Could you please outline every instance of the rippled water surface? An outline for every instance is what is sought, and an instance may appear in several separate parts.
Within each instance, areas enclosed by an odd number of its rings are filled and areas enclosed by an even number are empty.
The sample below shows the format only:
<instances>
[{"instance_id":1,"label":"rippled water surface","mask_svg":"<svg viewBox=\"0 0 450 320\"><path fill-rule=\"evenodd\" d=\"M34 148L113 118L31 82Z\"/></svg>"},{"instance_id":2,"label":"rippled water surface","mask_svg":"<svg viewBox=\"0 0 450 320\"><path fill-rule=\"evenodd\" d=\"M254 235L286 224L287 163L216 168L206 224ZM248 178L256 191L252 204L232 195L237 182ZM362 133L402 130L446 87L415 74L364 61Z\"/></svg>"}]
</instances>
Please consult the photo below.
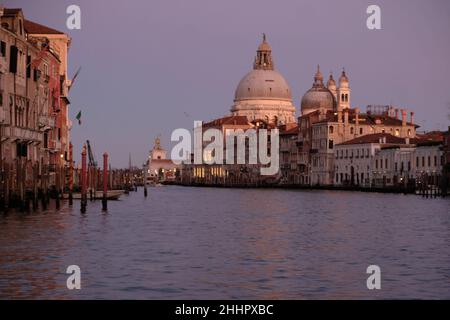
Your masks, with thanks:
<instances>
[{"instance_id":1,"label":"rippled water surface","mask_svg":"<svg viewBox=\"0 0 450 320\"><path fill-rule=\"evenodd\" d=\"M108 213L101 213L101 201L89 202L86 215L80 214L78 201L70 209L66 202L61 210L26 214L13 212L0 216L0 298L83 299L87 298L138 299L279 299L348 298L352 299L395 298L450 298L450 199L424 199L419 196L322 191L192 188L172 186L149 188L149 196L144 198L142 190L123 196L121 201L108 202ZM366 286L366 267L372 264L380 265L382 276L381 290L368 290ZM81 290L67 290L65 269L73 263L81 267Z\"/></svg>"}]
</instances>

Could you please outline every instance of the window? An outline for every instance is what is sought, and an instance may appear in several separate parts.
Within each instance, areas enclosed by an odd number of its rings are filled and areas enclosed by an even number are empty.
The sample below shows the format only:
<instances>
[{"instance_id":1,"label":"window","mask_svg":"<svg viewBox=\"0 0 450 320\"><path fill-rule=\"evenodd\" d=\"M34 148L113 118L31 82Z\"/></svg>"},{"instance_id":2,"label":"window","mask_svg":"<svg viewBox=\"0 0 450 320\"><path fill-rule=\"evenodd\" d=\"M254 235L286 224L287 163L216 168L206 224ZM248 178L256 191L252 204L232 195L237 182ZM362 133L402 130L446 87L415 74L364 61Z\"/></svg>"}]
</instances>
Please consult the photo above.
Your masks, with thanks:
<instances>
[{"instance_id":1,"label":"window","mask_svg":"<svg viewBox=\"0 0 450 320\"><path fill-rule=\"evenodd\" d=\"M328 145L329 149L333 149L334 145L334 143L332 139L330 139L329 142L329 147Z\"/></svg>"},{"instance_id":2,"label":"window","mask_svg":"<svg viewBox=\"0 0 450 320\"><path fill-rule=\"evenodd\" d=\"M417 155L416 160L416 167L419 167L420 163L419 165L419 158Z\"/></svg>"},{"instance_id":3,"label":"window","mask_svg":"<svg viewBox=\"0 0 450 320\"><path fill-rule=\"evenodd\" d=\"M329 128L329 133L332 134L333 134L334 130L334 128L335 127L331 126Z\"/></svg>"},{"instance_id":4,"label":"window","mask_svg":"<svg viewBox=\"0 0 450 320\"><path fill-rule=\"evenodd\" d=\"M434 166L437 166L437 156L434 156Z\"/></svg>"},{"instance_id":5,"label":"window","mask_svg":"<svg viewBox=\"0 0 450 320\"><path fill-rule=\"evenodd\" d=\"M422 167L425 167L425 157L422 157Z\"/></svg>"},{"instance_id":6,"label":"window","mask_svg":"<svg viewBox=\"0 0 450 320\"><path fill-rule=\"evenodd\" d=\"M378 159L376 159L375 162L375 168L378 169Z\"/></svg>"},{"instance_id":7,"label":"window","mask_svg":"<svg viewBox=\"0 0 450 320\"><path fill-rule=\"evenodd\" d=\"M352 126L350 129L350 134L354 134L354 129Z\"/></svg>"},{"instance_id":8,"label":"window","mask_svg":"<svg viewBox=\"0 0 450 320\"><path fill-rule=\"evenodd\" d=\"M395 136L399 136L400 134L399 129L396 129L395 132Z\"/></svg>"},{"instance_id":9,"label":"window","mask_svg":"<svg viewBox=\"0 0 450 320\"><path fill-rule=\"evenodd\" d=\"M428 156L428 167L432 166L431 165L431 158L432 157Z\"/></svg>"},{"instance_id":10,"label":"window","mask_svg":"<svg viewBox=\"0 0 450 320\"><path fill-rule=\"evenodd\" d=\"M363 130L362 126L359 130L359 134L362 135L363 134Z\"/></svg>"},{"instance_id":11,"label":"window","mask_svg":"<svg viewBox=\"0 0 450 320\"><path fill-rule=\"evenodd\" d=\"M387 170L388 166L388 160L386 157L385 162L385 167Z\"/></svg>"},{"instance_id":12,"label":"window","mask_svg":"<svg viewBox=\"0 0 450 320\"><path fill-rule=\"evenodd\" d=\"M0 43L0 55L3 57L7 56L6 55L6 42L2 41Z\"/></svg>"},{"instance_id":13,"label":"window","mask_svg":"<svg viewBox=\"0 0 450 320\"><path fill-rule=\"evenodd\" d=\"M383 169L383 159L380 159L380 169Z\"/></svg>"},{"instance_id":14,"label":"window","mask_svg":"<svg viewBox=\"0 0 450 320\"><path fill-rule=\"evenodd\" d=\"M412 162L408 161L408 171L412 170L411 169L411 163Z\"/></svg>"}]
</instances>

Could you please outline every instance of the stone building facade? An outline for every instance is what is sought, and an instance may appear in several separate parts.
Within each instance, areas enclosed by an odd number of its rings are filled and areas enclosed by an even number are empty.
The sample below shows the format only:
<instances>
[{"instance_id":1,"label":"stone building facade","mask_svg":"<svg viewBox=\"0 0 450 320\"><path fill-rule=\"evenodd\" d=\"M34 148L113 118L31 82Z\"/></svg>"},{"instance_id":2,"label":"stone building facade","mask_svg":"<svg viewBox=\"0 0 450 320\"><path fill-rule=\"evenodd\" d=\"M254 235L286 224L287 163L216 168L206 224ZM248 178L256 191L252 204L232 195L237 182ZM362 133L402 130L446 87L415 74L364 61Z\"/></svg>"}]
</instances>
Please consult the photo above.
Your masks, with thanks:
<instances>
[{"instance_id":1,"label":"stone building facade","mask_svg":"<svg viewBox=\"0 0 450 320\"><path fill-rule=\"evenodd\" d=\"M58 190L62 190L65 180L65 170L68 158L70 122L67 116L68 105L67 52L70 42L69 37L63 33L39 24L26 20L21 9L11 9L0 7L0 42L1 46L0 57L0 165L2 172L2 183L1 187L3 200L12 194L22 199L28 191L53 187Z\"/></svg>"},{"instance_id":2,"label":"stone building facade","mask_svg":"<svg viewBox=\"0 0 450 320\"><path fill-rule=\"evenodd\" d=\"M347 74L343 71L339 80L339 87L337 87L331 74L326 87L323 83L323 77L318 67L312 88L306 92L302 99L301 107L302 115L298 118L299 132L298 140L299 154L300 183L306 185L334 185L334 145L365 135L379 133L389 133L396 137L411 138L416 137L416 126L413 121L414 112L410 112L409 120L407 116L407 111L397 109L391 106L368 106L366 112L362 113L358 107L350 108L350 96L351 92Z\"/></svg>"}]
</instances>

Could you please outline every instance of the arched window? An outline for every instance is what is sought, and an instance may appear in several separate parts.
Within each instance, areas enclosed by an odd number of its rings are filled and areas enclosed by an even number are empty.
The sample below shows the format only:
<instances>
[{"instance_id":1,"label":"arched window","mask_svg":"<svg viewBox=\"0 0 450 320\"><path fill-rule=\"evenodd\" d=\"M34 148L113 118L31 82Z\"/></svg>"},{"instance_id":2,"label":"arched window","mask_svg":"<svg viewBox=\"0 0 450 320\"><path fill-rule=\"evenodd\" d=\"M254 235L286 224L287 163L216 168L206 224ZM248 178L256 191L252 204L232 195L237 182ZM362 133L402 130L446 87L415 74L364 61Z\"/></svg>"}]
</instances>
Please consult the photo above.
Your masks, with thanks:
<instances>
[{"instance_id":1,"label":"arched window","mask_svg":"<svg viewBox=\"0 0 450 320\"><path fill-rule=\"evenodd\" d=\"M354 134L354 129L352 126L350 129L350 134Z\"/></svg>"},{"instance_id":2,"label":"arched window","mask_svg":"<svg viewBox=\"0 0 450 320\"><path fill-rule=\"evenodd\" d=\"M329 133L332 134L333 134L334 130L334 128L335 127L331 126L329 128Z\"/></svg>"}]
</instances>

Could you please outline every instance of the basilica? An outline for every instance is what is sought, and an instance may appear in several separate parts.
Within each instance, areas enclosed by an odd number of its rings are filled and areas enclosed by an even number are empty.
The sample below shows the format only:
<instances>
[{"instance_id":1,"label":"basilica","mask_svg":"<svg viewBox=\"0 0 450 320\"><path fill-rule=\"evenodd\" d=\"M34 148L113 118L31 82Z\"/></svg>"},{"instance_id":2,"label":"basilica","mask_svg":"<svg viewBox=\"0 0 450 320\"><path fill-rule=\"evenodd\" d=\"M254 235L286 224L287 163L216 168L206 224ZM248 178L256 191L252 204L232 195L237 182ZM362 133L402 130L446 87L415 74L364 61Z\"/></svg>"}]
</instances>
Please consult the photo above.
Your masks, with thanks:
<instances>
[{"instance_id":1,"label":"basilica","mask_svg":"<svg viewBox=\"0 0 450 320\"><path fill-rule=\"evenodd\" d=\"M280 133L280 169L276 175L271 177L259 177L252 166L218 164L213 166L188 164L182 168L182 183L193 184L251 185L266 184L284 184L304 186L326 186L360 181L349 175L341 175L343 168L336 168L336 147L344 143L367 136L377 137L409 145L417 140L416 130L419 126L414 123L414 113L402 108L397 108L392 106L368 105L365 110L351 105L351 88L348 73L343 69L336 83L332 73L324 84L324 78L319 66L313 78L312 86L302 95L298 116L292 99L293 94L288 83L281 73L276 69L271 47L264 34L262 40L256 51L252 69L238 82L229 115L204 124L205 128L216 128L224 132L227 128L239 129L278 128ZM371 168L366 167L367 172L364 179L370 186ZM348 164L343 167L353 170L352 159L348 158ZM343 181L341 177L348 177L348 181Z\"/></svg>"}]
</instances>

